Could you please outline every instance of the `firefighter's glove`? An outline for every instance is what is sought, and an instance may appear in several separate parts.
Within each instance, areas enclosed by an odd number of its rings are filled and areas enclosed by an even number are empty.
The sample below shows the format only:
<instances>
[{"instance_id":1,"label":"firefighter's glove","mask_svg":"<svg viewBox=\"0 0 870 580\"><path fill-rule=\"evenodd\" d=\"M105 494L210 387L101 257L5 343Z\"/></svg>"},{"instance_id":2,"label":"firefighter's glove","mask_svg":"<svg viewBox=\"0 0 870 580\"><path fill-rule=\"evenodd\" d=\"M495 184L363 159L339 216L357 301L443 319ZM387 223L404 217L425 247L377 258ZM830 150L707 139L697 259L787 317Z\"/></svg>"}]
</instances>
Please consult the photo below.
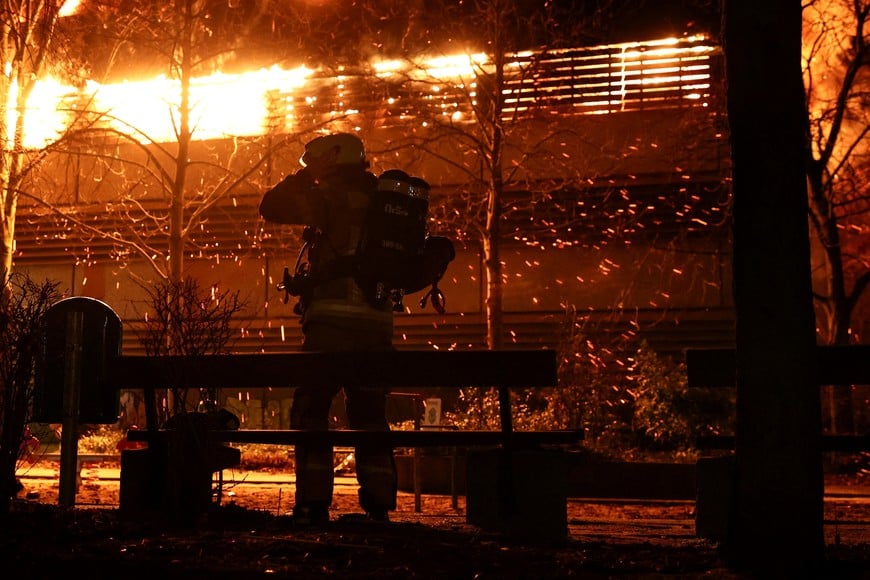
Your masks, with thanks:
<instances>
[{"instance_id":1,"label":"firefighter's glove","mask_svg":"<svg viewBox=\"0 0 870 580\"><path fill-rule=\"evenodd\" d=\"M284 305L288 303L291 292L292 284L293 280L291 274L290 276L289 268L285 267L283 273L282 283L277 284L277 290L282 291L285 293L283 300Z\"/></svg>"},{"instance_id":2,"label":"firefighter's glove","mask_svg":"<svg viewBox=\"0 0 870 580\"><path fill-rule=\"evenodd\" d=\"M315 179L310 170L306 168L302 168L295 173L293 177L296 181L298 186L305 188L312 188L315 184Z\"/></svg>"}]
</instances>

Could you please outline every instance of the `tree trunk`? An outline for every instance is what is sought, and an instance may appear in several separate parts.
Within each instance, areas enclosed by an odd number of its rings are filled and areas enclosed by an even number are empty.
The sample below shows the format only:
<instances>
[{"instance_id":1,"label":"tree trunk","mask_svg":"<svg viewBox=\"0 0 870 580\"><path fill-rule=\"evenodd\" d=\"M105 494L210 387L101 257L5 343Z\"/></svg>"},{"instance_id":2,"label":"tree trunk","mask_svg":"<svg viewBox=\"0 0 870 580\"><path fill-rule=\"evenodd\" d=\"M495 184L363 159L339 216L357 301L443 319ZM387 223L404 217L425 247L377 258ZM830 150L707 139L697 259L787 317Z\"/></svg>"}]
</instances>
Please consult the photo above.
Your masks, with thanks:
<instances>
[{"instance_id":1,"label":"tree trunk","mask_svg":"<svg viewBox=\"0 0 870 580\"><path fill-rule=\"evenodd\" d=\"M0 286L5 292L5 285L12 271L13 259L14 235L14 225L15 215L14 211L7 213L4 207L2 216L0 216L0 244ZM0 297L0 307L2 307L2 297Z\"/></svg>"},{"instance_id":2,"label":"tree trunk","mask_svg":"<svg viewBox=\"0 0 870 580\"><path fill-rule=\"evenodd\" d=\"M806 174L808 135L801 66L801 7L799 3L773 0L764 3L724 2L724 39L733 166L734 208L734 289L735 295L738 392L736 450L735 498L726 544L729 552L741 563L764 568L776 577L805 574L822 562L824 549L820 392L816 376L816 342L811 283Z\"/></svg>"},{"instance_id":3,"label":"tree trunk","mask_svg":"<svg viewBox=\"0 0 870 580\"><path fill-rule=\"evenodd\" d=\"M487 126L489 127L488 143L489 149L489 176L485 235L486 241L484 245L487 276L486 313L487 321L487 347L492 350L499 350L503 348L503 282L500 252L502 209L502 199L504 187L504 179L502 167L504 143L504 129L502 122L504 107L503 89L505 85L504 70L506 65L504 32L498 17L492 19L493 29L493 51L494 69L489 92L490 106L488 112ZM496 3L488 8L501 12L507 9Z\"/></svg>"},{"instance_id":4,"label":"tree trunk","mask_svg":"<svg viewBox=\"0 0 870 580\"><path fill-rule=\"evenodd\" d=\"M846 345L851 343L850 329L853 306L846 289L845 268L839 231L840 226L823 184L826 164L810 160L808 172L809 201L813 216L812 223L816 226L815 235L821 246L820 254L824 262L824 288L819 299L819 339L823 344ZM825 427L833 434L849 434L854 432L854 416L851 385L828 386L824 391L825 411Z\"/></svg>"},{"instance_id":5,"label":"tree trunk","mask_svg":"<svg viewBox=\"0 0 870 580\"><path fill-rule=\"evenodd\" d=\"M501 267L498 243L496 236L498 236L498 228L496 224L492 230L488 229L485 235L485 240L483 246L485 273L485 300L486 336L487 348L491 350L500 350L503 346L503 314L501 274Z\"/></svg>"}]
</instances>

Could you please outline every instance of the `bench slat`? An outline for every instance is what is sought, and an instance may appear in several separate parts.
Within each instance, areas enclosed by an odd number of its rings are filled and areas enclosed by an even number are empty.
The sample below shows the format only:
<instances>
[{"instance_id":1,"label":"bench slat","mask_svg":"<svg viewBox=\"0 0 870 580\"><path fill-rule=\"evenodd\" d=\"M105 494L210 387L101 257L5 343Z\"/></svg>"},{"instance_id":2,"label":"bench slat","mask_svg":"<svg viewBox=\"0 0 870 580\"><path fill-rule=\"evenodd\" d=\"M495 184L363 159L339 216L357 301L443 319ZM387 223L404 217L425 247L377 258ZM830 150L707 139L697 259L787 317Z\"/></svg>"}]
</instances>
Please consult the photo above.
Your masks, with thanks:
<instances>
[{"instance_id":1,"label":"bench slat","mask_svg":"<svg viewBox=\"0 0 870 580\"><path fill-rule=\"evenodd\" d=\"M123 356L114 361L112 381L121 388L150 388L171 384L176 387L184 385L200 388L255 388L335 385L354 386L421 387L548 387L557 385L557 362L555 350L446 351L406 351L365 353L355 352L209 355L197 356Z\"/></svg>"},{"instance_id":2,"label":"bench slat","mask_svg":"<svg viewBox=\"0 0 870 580\"><path fill-rule=\"evenodd\" d=\"M859 384L870 384L870 345L846 345L840 346L823 345L817 347L819 385ZM736 386L736 351L732 349L689 349L685 351L688 383L689 387L702 387L719 388Z\"/></svg>"},{"instance_id":3,"label":"bench slat","mask_svg":"<svg viewBox=\"0 0 870 580\"><path fill-rule=\"evenodd\" d=\"M391 431L385 432L354 430L309 431L305 430L245 430L240 430L212 432L218 441L226 443L237 443L291 445L303 442L328 442L334 446L353 447L358 445L375 444L388 444L393 447L474 446L498 446L506 441L506 435L498 431ZM552 431L514 432L507 435L509 441L512 445L569 444L577 443L583 439L583 430L554 430ZM168 436L168 431L151 432L138 430L130 430L127 436L130 441L147 441L154 436Z\"/></svg>"},{"instance_id":4,"label":"bench slat","mask_svg":"<svg viewBox=\"0 0 870 580\"><path fill-rule=\"evenodd\" d=\"M119 388L158 388L162 386L206 388L272 388L327 385L409 387L545 387L557 385L557 358L554 349L537 350L467 351L403 351L363 353L354 352L208 355L196 356L121 356L115 360L110 371L111 383Z\"/></svg>"},{"instance_id":5,"label":"bench slat","mask_svg":"<svg viewBox=\"0 0 870 580\"><path fill-rule=\"evenodd\" d=\"M821 451L856 452L867 451L870 447L870 436L866 435L824 435L821 439ZM720 436L704 436L697 438L696 445L699 449L710 450L733 450L735 446L735 436L722 435Z\"/></svg>"}]
</instances>

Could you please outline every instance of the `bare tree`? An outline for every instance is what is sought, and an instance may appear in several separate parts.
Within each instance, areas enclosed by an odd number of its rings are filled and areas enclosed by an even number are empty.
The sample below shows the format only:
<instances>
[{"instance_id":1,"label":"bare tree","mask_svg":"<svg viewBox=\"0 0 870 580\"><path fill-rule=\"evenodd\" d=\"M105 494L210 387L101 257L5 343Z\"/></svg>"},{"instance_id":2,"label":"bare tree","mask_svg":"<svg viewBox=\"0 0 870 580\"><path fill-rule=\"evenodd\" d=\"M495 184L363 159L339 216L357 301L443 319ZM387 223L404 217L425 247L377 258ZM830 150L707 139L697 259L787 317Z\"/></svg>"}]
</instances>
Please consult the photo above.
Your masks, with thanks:
<instances>
[{"instance_id":1,"label":"bare tree","mask_svg":"<svg viewBox=\"0 0 870 580\"><path fill-rule=\"evenodd\" d=\"M73 60L69 51L76 44L66 27L61 11L65 1L7 2L0 4L0 60L6 68L0 78L0 210L0 509L5 511L14 495L16 463L25 427L31 417L33 398L33 375L38 356L44 313L58 297L57 283L47 281L39 285L23 274L13 275L16 223L20 198L27 190L32 173L45 161L46 153L65 139L63 127L57 127L58 132L46 146L40 147L28 142L28 123L34 112L29 106L37 81L51 73L65 72Z\"/></svg>"},{"instance_id":2,"label":"bare tree","mask_svg":"<svg viewBox=\"0 0 870 580\"><path fill-rule=\"evenodd\" d=\"M245 249L221 247L207 224L211 221L240 219L237 207L251 208L264 183L274 182L273 167L284 163L288 145L300 146L311 133L342 122L346 112L317 110L309 115L300 106L292 110L296 125L288 127L293 98L281 89L274 89L266 133L211 135L205 138L201 124L211 121L200 114L205 103L197 97L197 84L207 76L236 70L249 71L258 64L273 65L285 58L306 61L311 53L347 60L347 53L322 52L335 40L322 34L332 15L341 15L342 29L355 30L352 17L332 7L262 0L250 3L180 0L175 1L91 6L80 24L95 48L89 60L94 77L118 81L126 76L162 78L177 91L162 105L171 136L157 135L145 114L127 116L99 105L99 95L76 105L89 112L88 125L76 127L75 140L62 152L69 156L68 169L44 174L34 202L78 232L88 260L93 246L111 246L113 258L125 264L133 258L145 261L160 279L181 281L186 257L232 260L257 247L255 213L248 215L249 222L233 224L236 230L247 232L250 242ZM287 53L301 37L308 40L306 53ZM62 191L65 198L50 198L43 192ZM243 115L243 102L226 115ZM235 87L258 80L239 78ZM359 47L359 38L343 48ZM153 106L161 97L153 95Z\"/></svg>"},{"instance_id":3,"label":"bare tree","mask_svg":"<svg viewBox=\"0 0 870 580\"><path fill-rule=\"evenodd\" d=\"M92 34L95 45L103 47L100 57L91 60L96 72L107 77L129 71L140 74L161 72L178 90L165 105L165 119L174 130L170 141L152 132L144 118L122 118L111 110L101 110L95 100L83 104L91 116L87 125L75 127L64 153L75 159L73 180L78 184L90 182L95 184L89 191L81 186L62 188L75 199L49 199L43 192L52 190L49 183L41 183L41 193L33 199L77 230L84 239L100 239L113 245L115 258L123 262L134 256L146 260L160 279L182 282L185 255L218 256L221 250L210 246L208 233L202 234L202 225L221 203L229 203L230 194L240 189L254 190L249 181L260 170L268 156L259 154L253 140L230 136L210 144L202 144L194 112L200 104L194 95L193 84L197 76L217 72L236 46L224 27L237 22L215 3L180 0L176 2L139 3L134 6L99 6L82 25L84 30L104 30L104 35ZM257 11L244 13L255 20L261 15L261 3L256 4ZM246 152L245 161L238 162L239 152Z\"/></svg>"},{"instance_id":4,"label":"bare tree","mask_svg":"<svg viewBox=\"0 0 870 580\"><path fill-rule=\"evenodd\" d=\"M816 380L816 344L810 266L810 235L806 218L807 204L805 106L801 74L801 15L797 4L784 0L759 3L725 2L723 43L725 47L730 138L732 145L734 196L734 292L735 296L737 404L734 468L725 544L730 556L759 576L789 577L817 567L824 557L823 508L823 479L821 455L821 408Z\"/></svg>"},{"instance_id":5,"label":"bare tree","mask_svg":"<svg viewBox=\"0 0 870 580\"><path fill-rule=\"evenodd\" d=\"M814 292L818 321L819 339L826 344L847 344L862 340L855 315L863 301L870 281L867 239L870 232L870 149L867 138L870 127L867 95L870 88L870 49L867 26L870 15L870 2L863 0L815 0L805 5L803 16L804 78L810 144L807 162L810 222L814 239ZM827 390L829 428L837 434L853 431L853 413L849 386L838 386Z\"/></svg>"},{"instance_id":6,"label":"bare tree","mask_svg":"<svg viewBox=\"0 0 870 580\"><path fill-rule=\"evenodd\" d=\"M181 355L226 354L233 341L232 317L245 307L237 291L223 291L216 287L204 288L196 279L186 277L179 282L163 281L143 288L148 296L147 306L151 312L142 314L145 321L145 329L142 341L148 356ZM193 410L212 411L220 406L219 394L216 389L199 389L196 393L186 387L171 387L157 394L159 402L157 422L162 425L170 417ZM190 377L172 376L167 378L170 385L180 384L188 385Z\"/></svg>"},{"instance_id":7,"label":"bare tree","mask_svg":"<svg viewBox=\"0 0 870 580\"><path fill-rule=\"evenodd\" d=\"M15 222L19 199L26 175L42 154L25 146L25 125L28 101L38 80L46 74L55 63L52 57L56 46L62 44L58 27L63 0L49 0L33 2L4 1L0 7L0 60L6 68L0 79L0 109L5 113L0 116L0 207L0 282L5 292L10 287L5 284L12 271L15 232ZM5 305L9 295L0 296L0 307Z\"/></svg>"},{"instance_id":8,"label":"bare tree","mask_svg":"<svg viewBox=\"0 0 870 580\"><path fill-rule=\"evenodd\" d=\"M529 13L516 3L503 0L478 0L461 6L442 3L436 18L455 23L456 45L436 35L424 43L403 43L401 48L409 62L403 81L403 90L435 101L434 106L418 108L413 112L421 124L411 137L392 142L394 149L416 149L422 166L440 163L449 176L441 186L450 188L446 203L433 205L434 218L439 227L452 230L457 239L470 241L481 248L484 267L486 338L488 349L503 348L503 271L500 252L505 216L510 207L507 192L511 189L546 189L545 195L558 187L555 179L546 185L530 183L541 178L528 168L532 158L551 169L553 163L564 166L554 148L546 145L567 136L560 130L544 131L543 135L527 132L535 113L516 101L522 85L534 82L540 55L526 59L518 56L528 46L530 34L545 38L553 33L550 6ZM446 77L433 70L438 67L433 48L466 55L458 61L447 61L446 66L457 66L457 71ZM474 49L468 50L461 45L469 41ZM438 95L447 85L450 95ZM423 26L427 34L438 29ZM423 48L425 56L415 52ZM518 71L508 69L519 65Z\"/></svg>"},{"instance_id":9,"label":"bare tree","mask_svg":"<svg viewBox=\"0 0 870 580\"><path fill-rule=\"evenodd\" d=\"M17 493L15 476L25 431L25 427L30 420L35 391L33 378L43 342L45 317L52 304L60 298L58 283L49 281L37 282L22 274L12 274L4 283L2 290L10 299L7 307L0 312L0 367L0 460L0 515L8 512L11 500Z\"/></svg>"},{"instance_id":10,"label":"bare tree","mask_svg":"<svg viewBox=\"0 0 870 580\"><path fill-rule=\"evenodd\" d=\"M678 147L655 149L665 130L680 144L679 159L700 150L702 136L716 133L718 106L662 114L659 127L649 126L636 108L644 97L623 99L617 88L597 85L582 73L585 67L605 66L607 54L596 55L597 61L576 47L602 33L595 18L608 11L610 2L587 3L572 21L555 12L564 5L529 6L498 0L483 0L441 7L427 17L457 23L447 40L438 36L423 17L409 20L409 25L425 31L422 42L401 44L407 63L403 70L388 69L384 89L398 104L411 95L422 95L423 107L387 110L387 125L400 115L417 127L412 131L396 131L387 151L415 152L417 167L425 176L437 176L440 197L431 204L435 227L450 231L454 237L482 251L487 347L502 349L505 335L504 322L505 245L568 249L586 244L597 254L603 245L623 243L627 247L640 237L651 250L677 246L674 233L682 228L682 234L727 223L727 192L722 171L717 177L722 193L708 192L703 200L683 185L696 177L672 154ZM657 181L644 184L635 175L651 165L652 150L659 151L657 171L666 166L680 186L667 188ZM624 139L632 122L648 129L637 141ZM636 268L637 264L610 264L601 269ZM661 261L662 253L650 251L649 262ZM663 233L659 243L651 239L655 232ZM712 140L707 151L719 151ZM675 265L662 274L679 270Z\"/></svg>"}]
</instances>

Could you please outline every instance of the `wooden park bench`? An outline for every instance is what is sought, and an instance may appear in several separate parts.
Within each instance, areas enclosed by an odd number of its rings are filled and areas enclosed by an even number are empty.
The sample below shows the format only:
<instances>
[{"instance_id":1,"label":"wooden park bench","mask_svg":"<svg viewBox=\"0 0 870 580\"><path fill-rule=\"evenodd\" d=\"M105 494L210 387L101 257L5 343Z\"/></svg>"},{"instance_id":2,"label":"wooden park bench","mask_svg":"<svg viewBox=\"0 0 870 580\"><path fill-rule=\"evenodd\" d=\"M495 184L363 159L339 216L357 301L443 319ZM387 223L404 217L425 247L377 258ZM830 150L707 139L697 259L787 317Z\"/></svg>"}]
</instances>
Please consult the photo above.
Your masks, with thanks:
<instances>
[{"instance_id":1,"label":"wooden park bench","mask_svg":"<svg viewBox=\"0 0 870 580\"><path fill-rule=\"evenodd\" d=\"M76 297L63 300L53 307L58 312L49 318L48 335L65 337L62 360L50 362L54 380L64 383L65 401L88 398L67 393L87 390L87 383L103 393L97 397L97 406L116 406L120 389L142 389L145 395L147 429L128 431L129 441L147 441L151 452L171 445L173 430L158 427L156 393L166 387L204 389L289 389L305 385L377 386L405 390L478 387L493 388L498 391L500 428L496 430L462 430L376 431L354 430L309 431L289 429L208 429L209 440L218 445L221 452L210 458L210 473L238 464L238 456L223 449L225 443L292 445L306 440L324 442L341 448L372 442L385 443L394 448L444 447L483 448L496 455L495 463L477 478L491 482L491 488L475 493L481 486L468 481L466 510L468 522L486 527L505 525L534 531L520 512L525 504L534 503L532 519L547 513L547 491L559 477L566 477L557 458L552 468L557 472L522 477L515 472L550 465L552 446L573 445L584 439L582 430L516 431L512 423L511 390L558 386L557 357L554 350L471 350L467 351L405 350L370 353L348 352L298 352L275 354L241 354L186 356L133 356L120 354L120 340L105 340L107 326L121 325L111 307L93 299ZM542 452L543 464L530 468L529 453ZM126 471L131 467L122 452L122 509ZM140 476L152 471L153 464L139 466ZM522 492L536 497L527 501L516 496ZM481 467L487 460L467 463ZM524 489L530 481L536 481L532 489Z\"/></svg>"},{"instance_id":2,"label":"wooden park bench","mask_svg":"<svg viewBox=\"0 0 870 580\"><path fill-rule=\"evenodd\" d=\"M721 539L725 533L730 490L728 483L732 480L733 454L699 458L696 468L697 493L696 502L696 533L700 538ZM820 346L816 348L818 384L820 388L824 385L870 385L870 345L850 345L846 346ZM732 349L688 349L685 354L688 388L736 388L736 351ZM827 452L870 452L870 434L822 434L821 439L821 450ZM697 449L710 453L734 451L736 438L732 435L700 436L696 442Z\"/></svg>"},{"instance_id":3,"label":"wooden park bench","mask_svg":"<svg viewBox=\"0 0 870 580\"><path fill-rule=\"evenodd\" d=\"M816 351L818 356L817 366L819 387L826 385L870 385L870 345L849 345L847 346L819 346ZM688 349L685 354L688 388L736 388L736 350L726 349ZM837 435L824 434L822 438L822 450L832 452L849 452L870 451L870 435L865 434ZM699 437L695 444L702 450L728 450L734 448L734 437L727 435Z\"/></svg>"}]
</instances>

